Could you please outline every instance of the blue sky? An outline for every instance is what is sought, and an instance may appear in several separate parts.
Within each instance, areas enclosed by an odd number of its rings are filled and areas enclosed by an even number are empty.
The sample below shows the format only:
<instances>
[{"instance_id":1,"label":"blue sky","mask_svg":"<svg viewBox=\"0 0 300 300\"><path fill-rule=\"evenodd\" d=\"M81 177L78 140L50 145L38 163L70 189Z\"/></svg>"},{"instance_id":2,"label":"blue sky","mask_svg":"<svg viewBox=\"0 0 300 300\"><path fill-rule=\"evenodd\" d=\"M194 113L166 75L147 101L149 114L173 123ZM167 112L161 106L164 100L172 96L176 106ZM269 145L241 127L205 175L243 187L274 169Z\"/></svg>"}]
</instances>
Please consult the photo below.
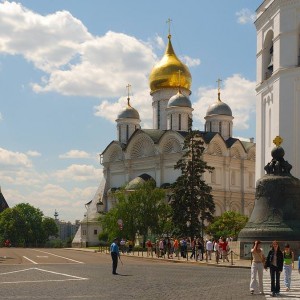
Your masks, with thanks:
<instances>
[{"instance_id":1,"label":"blue sky","mask_svg":"<svg viewBox=\"0 0 300 300\"><path fill-rule=\"evenodd\" d=\"M171 29L172 41L176 54L188 65L193 78L191 99L194 109L194 126L202 131L204 118L208 106L217 99L217 79L222 78L221 99L232 107L234 118L234 136L248 138L255 136L256 29L253 23L256 9L262 0L215 0L205 1L193 0L184 2L168 1L125 1L73 0L29 1L0 1L0 186L9 206L25 201L39 208L48 216L53 216L56 208L60 219L70 221L82 218L85 211L84 204L92 198L102 177L102 169L99 163L99 155L116 136L116 116L126 102L126 84L132 84L131 104L139 111L144 129L152 127L152 107L149 92L148 77L152 67L163 56L168 32L167 18L172 18Z\"/></svg>"}]
</instances>

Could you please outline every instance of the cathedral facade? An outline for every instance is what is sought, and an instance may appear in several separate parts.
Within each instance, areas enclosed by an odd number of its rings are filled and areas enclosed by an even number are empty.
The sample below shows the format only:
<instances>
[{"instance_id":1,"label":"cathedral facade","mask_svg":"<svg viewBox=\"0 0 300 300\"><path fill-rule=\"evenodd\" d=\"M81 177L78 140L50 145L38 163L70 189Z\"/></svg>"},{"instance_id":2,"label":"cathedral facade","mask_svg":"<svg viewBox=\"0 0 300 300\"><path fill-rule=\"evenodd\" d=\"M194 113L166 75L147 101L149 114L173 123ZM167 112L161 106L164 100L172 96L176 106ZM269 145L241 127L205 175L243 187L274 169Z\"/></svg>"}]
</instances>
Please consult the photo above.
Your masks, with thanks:
<instances>
[{"instance_id":1,"label":"cathedral facade","mask_svg":"<svg viewBox=\"0 0 300 300\"><path fill-rule=\"evenodd\" d=\"M103 179L93 199L86 206L86 214L73 241L73 246L94 245L98 243L98 235L101 229L98 222L97 204L102 203L105 211L109 211L115 203L112 191L123 186L130 190L138 183L151 178L155 180L157 187L168 188L170 184L174 183L180 174L180 170L174 170L175 163L181 158L183 142L188 131L189 119L193 117L193 109L190 99L192 78L189 69L178 59L172 46L171 35L169 35L165 53L162 58L152 69L149 80L150 94L152 98L153 118L153 124L152 129L143 129L140 125L140 114L133 107L128 93L127 104L116 118L117 132L118 139L111 142L101 154L101 163L103 167ZM253 140L246 142L232 137L233 125L233 116L231 108L221 100L221 94L219 89L216 101L209 106L205 118L205 129L199 132L204 143L205 151L203 158L210 166L215 168L213 172L204 174L205 181L212 186L212 192L216 208L216 215L220 215L226 211L233 210L249 216L253 208L255 187L255 167L256 149Z\"/></svg>"}]
</instances>

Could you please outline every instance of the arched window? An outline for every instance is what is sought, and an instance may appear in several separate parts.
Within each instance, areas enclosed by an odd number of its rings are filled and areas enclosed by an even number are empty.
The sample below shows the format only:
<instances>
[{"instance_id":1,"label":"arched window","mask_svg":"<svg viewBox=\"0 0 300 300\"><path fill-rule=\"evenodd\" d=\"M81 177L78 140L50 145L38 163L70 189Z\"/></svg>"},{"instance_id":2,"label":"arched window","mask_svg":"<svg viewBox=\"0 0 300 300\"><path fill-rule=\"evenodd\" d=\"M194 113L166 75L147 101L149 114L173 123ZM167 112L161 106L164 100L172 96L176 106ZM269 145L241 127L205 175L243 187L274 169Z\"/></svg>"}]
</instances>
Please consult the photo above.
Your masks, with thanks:
<instances>
[{"instance_id":1,"label":"arched window","mask_svg":"<svg viewBox=\"0 0 300 300\"><path fill-rule=\"evenodd\" d=\"M129 125L126 125L126 141L128 141L129 137Z\"/></svg>"},{"instance_id":2,"label":"arched window","mask_svg":"<svg viewBox=\"0 0 300 300\"><path fill-rule=\"evenodd\" d=\"M179 119L178 130L181 130L181 114L179 114Z\"/></svg>"},{"instance_id":3,"label":"arched window","mask_svg":"<svg viewBox=\"0 0 300 300\"><path fill-rule=\"evenodd\" d=\"M171 113L170 120L170 128L172 131L173 127L173 120L172 115Z\"/></svg>"},{"instance_id":4,"label":"arched window","mask_svg":"<svg viewBox=\"0 0 300 300\"><path fill-rule=\"evenodd\" d=\"M160 129L160 101L158 101L157 104L157 129Z\"/></svg>"},{"instance_id":5,"label":"arched window","mask_svg":"<svg viewBox=\"0 0 300 300\"><path fill-rule=\"evenodd\" d=\"M300 30L299 28L298 37L298 66L300 66Z\"/></svg>"},{"instance_id":6,"label":"arched window","mask_svg":"<svg viewBox=\"0 0 300 300\"><path fill-rule=\"evenodd\" d=\"M263 72L263 76L262 76L265 80L272 76L273 70L274 69L273 64L273 57L274 53L273 44L273 40L274 34L272 30L270 30L266 35L264 43L263 62L263 69L262 67Z\"/></svg>"},{"instance_id":7,"label":"arched window","mask_svg":"<svg viewBox=\"0 0 300 300\"><path fill-rule=\"evenodd\" d=\"M215 184L216 182L216 170L214 169L211 173L211 183Z\"/></svg>"},{"instance_id":8,"label":"arched window","mask_svg":"<svg viewBox=\"0 0 300 300\"><path fill-rule=\"evenodd\" d=\"M236 173L233 169L231 172L231 185L234 185L232 186L236 185Z\"/></svg>"},{"instance_id":9,"label":"arched window","mask_svg":"<svg viewBox=\"0 0 300 300\"><path fill-rule=\"evenodd\" d=\"M221 136L222 134L222 122L219 122L219 132Z\"/></svg>"},{"instance_id":10,"label":"arched window","mask_svg":"<svg viewBox=\"0 0 300 300\"><path fill-rule=\"evenodd\" d=\"M272 141L271 132L271 125L272 127L271 123L272 125L271 120L271 108L269 108L269 116L268 125L268 129L269 133L268 131L269 141L269 147L271 147L271 142L272 144L271 139Z\"/></svg>"},{"instance_id":11,"label":"arched window","mask_svg":"<svg viewBox=\"0 0 300 300\"><path fill-rule=\"evenodd\" d=\"M253 173L249 173L249 187L252 188L254 187L254 178Z\"/></svg>"}]
</instances>

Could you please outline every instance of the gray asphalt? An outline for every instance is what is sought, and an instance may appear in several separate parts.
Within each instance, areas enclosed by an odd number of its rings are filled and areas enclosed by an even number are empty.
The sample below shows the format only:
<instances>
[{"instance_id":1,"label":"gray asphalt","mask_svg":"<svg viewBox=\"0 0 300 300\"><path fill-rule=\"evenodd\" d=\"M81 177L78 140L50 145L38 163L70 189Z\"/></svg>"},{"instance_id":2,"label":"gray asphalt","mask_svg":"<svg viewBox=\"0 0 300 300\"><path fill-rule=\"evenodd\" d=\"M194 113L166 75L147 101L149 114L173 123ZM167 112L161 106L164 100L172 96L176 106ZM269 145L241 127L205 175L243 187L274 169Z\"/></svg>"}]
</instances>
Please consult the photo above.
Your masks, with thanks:
<instances>
[{"instance_id":1,"label":"gray asphalt","mask_svg":"<svg viewBox=\"0 0 300 300\"><path fill-rule=\"evenodd\" d=\"M0 299L125 299L236 299L246 299L255 298L264 299L264 296L250 296L249 291L250 270L243 268L223 268L196 264L178 263L169 263L164 261L139 259L134 257L122 256L123 266L119 264L118 271L119 275L111 275L111 257L107 254L59 249L28 249L0 248Z\"/></svg>"}]
</instances>

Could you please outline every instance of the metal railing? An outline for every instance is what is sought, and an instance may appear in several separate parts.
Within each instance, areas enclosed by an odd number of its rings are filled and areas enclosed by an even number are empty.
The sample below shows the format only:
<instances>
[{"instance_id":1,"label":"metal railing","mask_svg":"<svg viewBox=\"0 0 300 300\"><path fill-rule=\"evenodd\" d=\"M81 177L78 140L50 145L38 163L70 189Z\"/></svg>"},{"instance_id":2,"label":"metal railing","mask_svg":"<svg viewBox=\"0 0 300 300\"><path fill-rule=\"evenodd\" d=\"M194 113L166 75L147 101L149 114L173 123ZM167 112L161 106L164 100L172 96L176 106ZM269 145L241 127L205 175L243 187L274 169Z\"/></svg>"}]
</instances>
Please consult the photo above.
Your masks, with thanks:
<instances>
[{"instance_id":1,"label":"metal railing","mask_svg":"<svg viewBox=\"0 0 300 300\"><path fill-rule=\"evenodd\" d=\"M194 258L195 262L202 262L209 263L209 261L215 261L216 264L227 261L232 265L234 265L234 260L240 259L240 255L231 250L227 252L227 254L225 257L220 253L213 251L209 254L208 251L201 252L198 248L193 255L193 251L190 247L185 250L179 249L179 251L170 251L172 252L165 251L161 251L161 248L158 252L156 249L148 250L145 248L138 247L134 247L129 252L128 249L120 250L121 255L134 256L160 259L173 260L187 260L185 261L193 260L192 257ZM110 254L110 246L100 246L98 251L101 253Z\"/></svg>"}]
</instances>

